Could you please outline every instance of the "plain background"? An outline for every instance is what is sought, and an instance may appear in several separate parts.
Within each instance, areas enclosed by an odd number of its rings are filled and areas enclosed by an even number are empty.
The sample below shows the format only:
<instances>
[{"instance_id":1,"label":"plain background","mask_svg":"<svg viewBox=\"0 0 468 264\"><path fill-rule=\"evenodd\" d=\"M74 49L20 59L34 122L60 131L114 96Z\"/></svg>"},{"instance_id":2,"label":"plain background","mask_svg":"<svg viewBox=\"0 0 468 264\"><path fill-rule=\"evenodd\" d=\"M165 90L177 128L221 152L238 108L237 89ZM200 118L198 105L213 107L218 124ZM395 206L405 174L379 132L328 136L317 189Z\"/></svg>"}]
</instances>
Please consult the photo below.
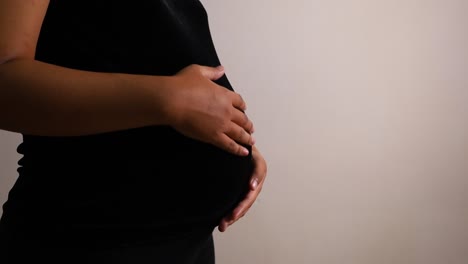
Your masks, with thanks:
<instances>
[{"instance_id":1,"label":"plain background","mask_svg":"<svg viewBox=\"0 0 468 264\"><path fill-rule=\"evenodd\" d=\"M221 59L234 86L248 102L248 113L256 125L258 146L269 162L269 176L259 199L247 216L223 234L216 233L218 263L227 264L242 263L399 264L468 264L468 15L468 0L280 0L236 1L203 0L210 17L212 33ZM3 203L16 177L16 147L21 139L16 133L0 132L0 199Z\"/></svg>"}]
</instances>

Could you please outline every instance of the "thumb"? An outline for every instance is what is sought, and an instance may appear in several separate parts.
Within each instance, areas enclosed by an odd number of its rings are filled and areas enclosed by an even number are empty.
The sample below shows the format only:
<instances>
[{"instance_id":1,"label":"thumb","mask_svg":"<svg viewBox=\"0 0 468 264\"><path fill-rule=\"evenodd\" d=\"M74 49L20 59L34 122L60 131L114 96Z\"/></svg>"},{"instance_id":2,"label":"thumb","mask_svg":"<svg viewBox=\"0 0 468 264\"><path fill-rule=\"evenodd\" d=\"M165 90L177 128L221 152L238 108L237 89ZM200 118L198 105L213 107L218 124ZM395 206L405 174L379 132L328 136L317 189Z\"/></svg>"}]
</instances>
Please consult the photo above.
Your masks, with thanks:
<instances>
[{"instance_id":1,"label":"thumb","mask_svg":"<svg viewBox=\"0 0 468 264\"><path fill-rule=\"evenodd\" d=\"M203 76L213 81L217 80L223 76L225 72L224 69L224 67L220 65L220 66L217 67L213 67L201 66L200 71L202 75Z\"/></svg>"}]
</instances>

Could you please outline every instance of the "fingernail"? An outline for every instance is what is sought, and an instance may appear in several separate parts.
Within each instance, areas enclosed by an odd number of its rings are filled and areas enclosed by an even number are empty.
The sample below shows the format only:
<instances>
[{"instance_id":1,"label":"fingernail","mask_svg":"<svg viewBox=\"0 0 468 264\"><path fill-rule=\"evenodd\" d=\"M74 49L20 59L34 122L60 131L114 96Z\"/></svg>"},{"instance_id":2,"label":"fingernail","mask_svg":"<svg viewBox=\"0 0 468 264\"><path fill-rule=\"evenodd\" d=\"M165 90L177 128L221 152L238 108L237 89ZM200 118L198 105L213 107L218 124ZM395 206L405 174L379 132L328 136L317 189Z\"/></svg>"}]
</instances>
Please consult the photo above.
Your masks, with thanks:
<instances>
[{"instance_id":1,"label":"fingernail","mask_svg":"<svg viewBox=\"0 0 468 264\"><path fill-rule=\"evenodd\" d=\"M254 145L256 141L255 137L253 136L251 136L251 145Z\"/></svg>"},{"instance_id":2,"label":"fingernail","mask_svg":"<svg viewBox=\"0 0 468 264\"><path fill-rule=\"evenodd\" d=\"M248 155L249 153L249 151L245 148L243 148L242 152L244 155Z\"/></svg>"},{"instance_id":3,"label":"fingernail","mask_svg":"<svg viewBox=\"0 0 468 264\"><path fill-rule=\"evenodd\" d=\"M258 180L256 178L252 180L252 183L251 183L254 190L257 188L258 184Z\"/></svg>"}]
</instances>

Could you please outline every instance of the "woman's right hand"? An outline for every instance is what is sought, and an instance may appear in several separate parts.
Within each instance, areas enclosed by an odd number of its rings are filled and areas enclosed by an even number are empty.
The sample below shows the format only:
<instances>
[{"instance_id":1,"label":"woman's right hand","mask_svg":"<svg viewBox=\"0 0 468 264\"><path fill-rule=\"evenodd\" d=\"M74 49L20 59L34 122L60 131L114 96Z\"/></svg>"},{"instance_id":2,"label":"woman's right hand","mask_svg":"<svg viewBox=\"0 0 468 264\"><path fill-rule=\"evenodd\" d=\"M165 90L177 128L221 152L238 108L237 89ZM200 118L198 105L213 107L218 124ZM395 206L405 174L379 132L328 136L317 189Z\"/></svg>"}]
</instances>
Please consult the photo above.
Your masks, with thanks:
<instances>
[{"instance_id":1,"label":"woman's right hand","mask_svg":"<svg viewBox=\"0 0 468 264\"><path fill-rule=\"evenodd\" d=\"M224 75L224 68L221 66L215 68L197 65L190 65L179 72L174 76L171 91L171 106L169 109L169 125L181 133L191 138L212 144L231 153L242 156L248 155L248 150L242 145L252 145L255 143L252 135L253 131L253 124L244 112L246 109L246 104L240 95L216 84L214 81L220 78Z\"/></svg>"}]
</instances>

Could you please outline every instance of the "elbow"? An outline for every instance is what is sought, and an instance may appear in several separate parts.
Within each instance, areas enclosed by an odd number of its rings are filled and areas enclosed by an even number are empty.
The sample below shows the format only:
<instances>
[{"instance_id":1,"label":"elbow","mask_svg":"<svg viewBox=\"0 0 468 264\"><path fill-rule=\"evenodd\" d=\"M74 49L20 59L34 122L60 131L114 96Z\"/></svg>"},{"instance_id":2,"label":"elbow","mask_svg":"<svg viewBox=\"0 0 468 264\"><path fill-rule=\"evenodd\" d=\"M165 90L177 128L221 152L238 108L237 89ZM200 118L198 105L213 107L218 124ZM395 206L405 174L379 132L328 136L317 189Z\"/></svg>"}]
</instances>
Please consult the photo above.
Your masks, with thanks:
<instances>
[{"instance_id":1,"label":"elbow","mask_svg":"<svg viewBox=\"0 0 468 264\"><path fill-rule=\"evenodd\" d=\"M10 49L2 48L4 49L0 49L0 65L3 65L20 57L14 49Z\"/></svg>"},{"instance_id":2,"label":"elbow","mask_svg":"<svg viewBox=\"0 0 468 264\"><path fill-rule=\"evenodd\" d=\"M14 55L16 54L10 53L2 53L0 50L0 91L5 86L11 74L10 70L12 65L14 65L14 62L18 62L16 61L23 59L19 56Z\"/></svg>"},{"instance_id":3,"label":"elbow","mask_svg":"<svg viewBox=\"0 0 468 264\"><path fill-rule=\"evenodd\" d=\"M2 54L0 51L0 80L4 78L8 71L11 67L14 62L17 62L21 60L30 60L30 58L28 57L18 56L15 54L10 53Z\"/></svg>"},{"instance_id":4,"label":"elbow","mask_svg":"<svg viewBox=\"0 0 468 264\"><path fill-rule=\"evenodd\" d=\"M0 81L3 76L4 70L6 65L10 62L15 60L16 59L12 56L2 56L4 55L0 53Z\"/></svg>"},{"instance_id":5,"label":"elbow","mask_svg":"<svg viewBox=\"0 0 468 264\"><path fill-rule=\"evenodd\" d=\"M0 65L3 65L15 59L15 57L10 54L0 54Z\"/></svg>"},{"instance_id":6,"label":"elbow","mask_svg":"<svg viewBox=\"0 0 468 264\"><path fill-rule=\"evenodd\" d=\"M0 66L7 64L10 62L20 60L34 60L36 51L36 47L32 45L25 41L26 42L20 43L0 43Z\"/></svg>"},{"instance_id":7,"label":"elbow","mask_svg":"<svg viewBox=\"0 0 468 264\"><path fill-rule=\"evenodd\" d=\"M17 61L22 60L27 58L24 58L16 56L1 56L0 54L0 67L2 67L12 62L13 62Z\"/></svg>"},{"instance_id":8,"label":"elbow","mask_svg":"<svg viewBox=\"0 0 468 264\"><path fill-rule=\"evenodd\" d=\"M34 52L15 52L14 50L4 49L0 49L0 66L2 66L9 63L9 62L26 59L30 60L34 60Z\"/></svg>"}]
</instances>

